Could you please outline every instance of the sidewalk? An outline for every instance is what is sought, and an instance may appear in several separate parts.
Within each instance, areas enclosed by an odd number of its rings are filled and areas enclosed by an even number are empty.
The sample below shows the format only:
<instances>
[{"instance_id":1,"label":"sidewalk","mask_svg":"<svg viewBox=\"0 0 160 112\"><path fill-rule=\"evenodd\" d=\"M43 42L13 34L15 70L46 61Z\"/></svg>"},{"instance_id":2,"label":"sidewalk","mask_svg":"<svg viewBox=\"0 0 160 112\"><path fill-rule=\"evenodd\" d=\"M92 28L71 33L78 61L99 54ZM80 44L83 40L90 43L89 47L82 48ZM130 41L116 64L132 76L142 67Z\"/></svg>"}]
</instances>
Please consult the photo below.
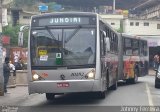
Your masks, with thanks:
<instances>
[{"instance_id":1,"label":"sidewalk","mask_svg":"<svg viewBox=\"0 0 160 112\"><path fill-rule=\"evenodd\" d=\"M149 74L148 75L154 76L156 73L156 71L152 69L149 69Z\"/></svg>"},{"instance_id":2,"label":"sidewalk","mask_svg":"<svg viewBox=\"0 0 160 112\"><path fill-rule=\"evenodd\" d=\"M28 96L28 87L26 86L17 86L14 88L8 88L8 92L11 94L4 94L4 96L0 96L0 105L13 105L20 104L17 102L20 102L27 98Z\"/></svg>"}]
</instances>

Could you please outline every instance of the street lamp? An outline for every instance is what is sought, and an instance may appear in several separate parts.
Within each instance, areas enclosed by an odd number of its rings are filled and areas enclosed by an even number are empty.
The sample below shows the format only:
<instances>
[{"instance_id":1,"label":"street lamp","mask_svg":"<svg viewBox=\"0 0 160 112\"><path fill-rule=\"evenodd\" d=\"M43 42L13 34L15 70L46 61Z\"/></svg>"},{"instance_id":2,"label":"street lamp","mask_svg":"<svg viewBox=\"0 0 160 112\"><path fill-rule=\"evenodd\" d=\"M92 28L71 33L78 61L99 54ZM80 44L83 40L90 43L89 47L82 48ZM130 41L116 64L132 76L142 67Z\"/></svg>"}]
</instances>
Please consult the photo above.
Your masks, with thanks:
<instances>
[{"instance_id":1,"label":"street lamp","mask_svg":"<svg viewBox=\"0 0 160 112\"><path fill-rule=\"evenodd\" d=\"M24 25L20 27L20 30L18 36L18 46L22 47L23 45L23 31L29 28L29 25Z\"/></svg>"},{"instance_id":2,"label":"street lamp","mask_svg":"<svg viewBox=\"0 0 160 112\"><path fill-rule=\"evenodd\" d=\"M115 0L113 0L113 15L115 12Z\"/></svg>"}]
</instances>

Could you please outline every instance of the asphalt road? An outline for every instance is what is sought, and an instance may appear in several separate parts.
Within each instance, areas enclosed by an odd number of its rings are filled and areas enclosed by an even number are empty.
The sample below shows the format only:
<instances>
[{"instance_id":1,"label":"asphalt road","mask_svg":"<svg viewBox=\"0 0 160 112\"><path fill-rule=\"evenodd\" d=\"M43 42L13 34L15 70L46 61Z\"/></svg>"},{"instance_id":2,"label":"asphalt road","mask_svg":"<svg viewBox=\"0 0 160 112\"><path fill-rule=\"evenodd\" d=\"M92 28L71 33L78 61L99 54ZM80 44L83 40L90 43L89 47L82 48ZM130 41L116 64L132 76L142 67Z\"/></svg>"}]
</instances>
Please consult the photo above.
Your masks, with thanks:
<instances>
[{"instance_id":1,"label":"asphalt road","mask_svg":"<svg viewBox=\"0 0 160 112\"><path fill-rule=\"evenodd\" d=\"M140 77L138 83L136 84L132 84L128 85L123 82L119 82L118 84L118 88L117 90L113 90L107 91L105 99L100 99L96 97L92 94L91 93L81 94L73 94L57 95L55 100L51 101L47 101L45 97L45 94L38 94L28 95L27 91L27 87L18 87L9 89L9 91L12 94L8 94L4 96L0 96L0 105L9 106L15 106L15 108L20 108L25 112L30 112L34 111L30 109L37 109L37 112L44 111L48 112L49 110L64 111L71 111L75 109L75 111L81 111L84 109L88 108L87 112L91 111L93 112L93 110L97 112L98 110L96 109L100 108L102 109L102 106L105 111L106 111L106 105L108 109L109 110L109 108L114 108L111 106L121 106L116 108L120 110L125 106L160 106L160 89L158 89L154 88L154 76L146 76L144 77ZM50 108L55 108L53 109L48 109ZM26 109L26 111L24 110L22 109ZM92 109L89 108L92 107ZM110 112L112 112L111 111L107 111ZM5 108L7 107L2 107ZM43 109L41 108L44 107ZM65 109L63 108L66 107Z\"/></svg>"}]
</instances>

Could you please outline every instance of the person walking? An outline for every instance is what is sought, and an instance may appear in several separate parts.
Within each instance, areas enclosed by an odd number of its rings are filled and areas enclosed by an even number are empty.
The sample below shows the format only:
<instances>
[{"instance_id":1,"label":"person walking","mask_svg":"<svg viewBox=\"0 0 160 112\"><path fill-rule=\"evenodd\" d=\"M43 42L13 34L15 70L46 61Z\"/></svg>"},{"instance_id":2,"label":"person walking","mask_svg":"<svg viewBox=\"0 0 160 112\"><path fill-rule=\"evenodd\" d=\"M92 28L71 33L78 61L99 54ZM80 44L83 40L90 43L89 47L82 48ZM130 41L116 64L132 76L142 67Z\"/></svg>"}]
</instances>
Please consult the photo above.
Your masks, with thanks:
<instances>
[{"instance_id":1,"label":"person walking","mask_svg":"<svg viewBox=\"0 0 160 112\"><path fill-rule=\"evenodd\" d=\"M9 93L7 90L7 86L10 74L10 68L9 61L9 57L7 57L6 56L5 61L3 65L3 69L4 83L4 93Z\"/></svg>"},{"instance_id":2,"label":"person walking","mask_svg":"<svg viewBox=\"0 0 160 112\"><path fill-rule=\"evenodd\" d=\"M16 72L15 65L11 63L13 62L9 61L10 68L13 72L13 76L16 76Z\"/></svg>"},{"instance_id":3,"label":"person walking","mask_svg":"<svg viewBox=\"0 0 160 112\"><path fill-rule=\"evenodd\" d=\"M159 63L159 55L157 53L154 57L154 69L157 70Z\"/></svg>"},{"instance_id":4,"label":"person walking","mask_svg":"<svg viewBox=\"0 0 160 112\"><path fill-rule=\"evenodd\" d=\"M17 63L16 69L19 70L24 70L24 63L22 59L23 58L19 58L18 65Z\"/></svg>"}]
</instances>

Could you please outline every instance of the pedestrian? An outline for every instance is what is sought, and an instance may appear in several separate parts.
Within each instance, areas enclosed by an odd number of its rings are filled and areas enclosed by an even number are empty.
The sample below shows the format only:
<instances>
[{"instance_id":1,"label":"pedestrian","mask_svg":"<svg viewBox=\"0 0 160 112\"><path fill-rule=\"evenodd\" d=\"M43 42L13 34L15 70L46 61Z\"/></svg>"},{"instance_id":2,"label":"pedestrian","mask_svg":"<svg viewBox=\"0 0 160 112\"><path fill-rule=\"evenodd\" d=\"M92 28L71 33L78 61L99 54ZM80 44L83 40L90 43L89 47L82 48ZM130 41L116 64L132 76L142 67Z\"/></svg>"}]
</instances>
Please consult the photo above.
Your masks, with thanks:
<instances>
[{"instance_id":1,"label":"pedestrian","mask_svg":"<svg viewBox=\"0 0 160 112\"><path fill-rule=\"evenodd\" d=\"M20 70L24 70L24 62L22 58L19 58L18 64L20 65Z\"/></svg>"},{"instance_id":2,"label":"pedestrian","mask_svg":"<svg viewBox=\"0 0 160 112\"><path fill-rule=\"evenodd\" d=\"M157 53L154 57L154 69L157 70L159 63L159 55Z\"/></svg>"},{"instance_id":3,"label":"pedestrian","mask_svg":"<svg viewBox=\"0 0 160 112\"><path fill-rule=\"evenodd\" d=\"M3 69L4 83L4 93L9 93L7 90L7 86L10 74L10 68L9 61L9 57L7 57L6 56L5 61L3 65Z\"/></svg>"},{"instance_id":4,"label":"pedestrian","mask_svg":"<svg viewBox=\"0 0 160 112\"><path fill-rule=\"evenodd\" d=\"M25 66L23 61L22 58L19 58L17 65L15 66L16 68L16 70L24 70L24 68Z\"/></svg>"},{"instance_id":5,"label":"pedestrian","mask_svg":"<svg viewBox=\"0 0 160 112\"><path fill-rule=\"evenodd\" d=\"M18 66L18 61L19 57L18 54L15 54L14 57L14 63L15 67Z\"/></svg>"},{"instance_id":6,"label":"pedestrian","mask_svg":"<svg viewBox=\"0 0 160 112\"><path fill-rule=\"evenodd\" d=\"M13 72L13 76L16 76L16 72L15 65L11 63L13 62L11 61L9 61L10 68Z\"/></svg>"}]
</instances>

